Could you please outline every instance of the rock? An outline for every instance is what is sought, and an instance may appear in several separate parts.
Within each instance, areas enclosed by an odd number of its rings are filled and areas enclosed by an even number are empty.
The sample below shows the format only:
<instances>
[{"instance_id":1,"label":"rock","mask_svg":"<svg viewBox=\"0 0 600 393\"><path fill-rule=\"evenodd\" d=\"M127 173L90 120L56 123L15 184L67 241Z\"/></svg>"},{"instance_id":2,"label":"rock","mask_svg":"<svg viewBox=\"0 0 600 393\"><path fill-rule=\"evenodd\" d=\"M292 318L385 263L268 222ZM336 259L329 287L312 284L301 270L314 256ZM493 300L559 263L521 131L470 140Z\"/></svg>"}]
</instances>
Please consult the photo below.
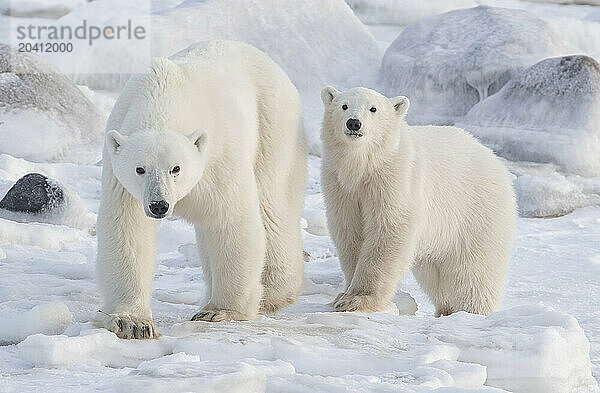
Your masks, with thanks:
<instances>
[{"instance_id":1,"label":"rock","mask_svg":"<svg viewBox=\"0 0 600 393\"><path fill-rule=\"evenodd\" d=\"M600 66L596 60L584 55L575 55L545 59L537 63L510 80L498 93L484 100L473 107L459 125L467 129L499 154L512 161L524 161L556 164L562 171L590 177L600 176L600 93Z\"/></svg>"},{"instance_id":2,"label":"rock","mask_svg":"<svg viewBox=\"0 0 600 393\"><path fill-rule=\"evenodd\" d=\"M105 117L85 96L74 83L43 59L35 54L19 52L16 48L0 44L0 139L0 152L16 157L38 162L51 161L66 161L80 163L92 163L97 162L101 154L105 122Z\"/></svg>"},{"instance_id":3,"label":"rock","mask_svg":"<svg viewBox=\"0 0 600 393\"><path fill-rule=\"evenodd\" d=\"M500 90L504 84L541 59L574 52L573 48L556 35L546 22L525 11L513 9L481 6L473 8L460 9L418 20L408 25L386 51L381 68L381 80L385 94L389 96L405 95L410 98L411 106L406 121L415 124L432 124L445 125L452 124L463 117L475 104Z\"/></svg>"},{"instance_id":4,"label":"rock","mask_svg":"<svg viewBox=\"0 0 600 393\"><path fill-rule=\"evenodd\" d=\"M43 213L52 211L64 206L65 202L63 191L58 184L40 173L30 173L19 179L9 190L0 203L0 208L14 212L35 213Z\"/></svg>"}]
</instances>

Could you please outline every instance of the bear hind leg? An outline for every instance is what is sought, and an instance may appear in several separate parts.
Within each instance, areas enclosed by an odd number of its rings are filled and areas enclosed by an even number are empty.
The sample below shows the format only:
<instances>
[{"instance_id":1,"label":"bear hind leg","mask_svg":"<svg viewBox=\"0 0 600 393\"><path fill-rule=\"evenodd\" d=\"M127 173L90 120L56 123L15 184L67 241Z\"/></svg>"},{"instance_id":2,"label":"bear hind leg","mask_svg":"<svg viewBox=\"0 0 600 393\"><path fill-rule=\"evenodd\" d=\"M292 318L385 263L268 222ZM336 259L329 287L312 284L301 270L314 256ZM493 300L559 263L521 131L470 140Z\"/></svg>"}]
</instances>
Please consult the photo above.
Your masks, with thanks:
<instances>
[{"instance_id":1,"label":"bear hind leg","mask_svg":"<svg viewBox=\"0 0 600 393\"><path fill-rule=\"evenodd\" d=\"M439 274L439 299L436 303L436 316L450 315L455 312L462 311L475 314L488 315L495 311L499 307L503 293L505 281L505 272L503 266L504 261L500 261L493 256L471 250L470 252L460 258L449 258L437 265Z\"/></svg>"},{"instance_id":2,"label":"bear hind leg","mask_svg":"<svg viewBox=\"0 0 600 393\"><path fill-rule=\"evenodd\" d=\"M262 276L263 294L261 305L261 312L271 313L289 305L295 303L302 289L304 272L301 234L299 221L296 225L281 221L271 215L269 219L271 224L266 226L266 256L265 265Z\"/></svg>"}]
</instances>

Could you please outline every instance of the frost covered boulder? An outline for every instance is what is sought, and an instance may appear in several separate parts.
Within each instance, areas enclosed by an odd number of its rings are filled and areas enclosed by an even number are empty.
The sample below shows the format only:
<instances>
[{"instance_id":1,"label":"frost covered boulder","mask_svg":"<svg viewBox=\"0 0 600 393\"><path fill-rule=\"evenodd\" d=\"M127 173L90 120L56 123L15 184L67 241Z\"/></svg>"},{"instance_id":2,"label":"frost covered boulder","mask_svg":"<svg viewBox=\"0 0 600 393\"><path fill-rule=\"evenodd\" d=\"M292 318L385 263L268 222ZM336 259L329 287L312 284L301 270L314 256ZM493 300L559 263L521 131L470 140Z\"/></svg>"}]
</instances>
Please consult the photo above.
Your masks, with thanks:
<instances>
[{"instance_id":1,"label":"frost covered boulder","mask_svg":"<svg viewBox=\"0 0 600 393\"><path fill-rule=\"evenodd\" d=\"M524 11L511 9L480 6L472 8L457 10L421 19L409 25L390 46L384 56L381 68L381 83L387 96L404 95L410 97L412 109L407 118L410 124L452 124L466 114L473 105L500 90L504 84L527 67L544 58L571 52L569 45L563 42L544 21Z\"/></svg>"},{"instance_id":2,"label":"frost covered boulder","mask_svg":"<svg viewBox=\"0 0 600 393\"><path fill-rule=\"evenodd\" d=\"M38 173L30 173L19 179L8 191L0 202L0 218L21 222L40 222L65 225L80 228L89 228L93 225L94 217L87 212L79 196L56 181Z\"/></svg>"},{"instance_id":3,"label":"frost covered boulder","mask_svg":"<svg viewBox=\"0 0 600 393\"><path fill-rule=\"evenodd\" d=\"M600 65L592 58L581 55L545 59L532 66L511 80L496 94L474 106L461 123L466 128L501 155L511 160L550 163L558 165L566 172L589 176L600 176Z\"/></svg>"},{"instance_id":4,"label":"frost covered boulder","mask_svg":"<svg viewBox=\"0 0 600 393\"><path fill-rule=\"evenodd\" d=\"M100 155L104 123L104 118L96 108L71 81L40 57L29 53L21 53L12 47L0 43L0 152L32 161L68 161L80 163L92 163L97 161Z\"/></svg>"}]
</instances>

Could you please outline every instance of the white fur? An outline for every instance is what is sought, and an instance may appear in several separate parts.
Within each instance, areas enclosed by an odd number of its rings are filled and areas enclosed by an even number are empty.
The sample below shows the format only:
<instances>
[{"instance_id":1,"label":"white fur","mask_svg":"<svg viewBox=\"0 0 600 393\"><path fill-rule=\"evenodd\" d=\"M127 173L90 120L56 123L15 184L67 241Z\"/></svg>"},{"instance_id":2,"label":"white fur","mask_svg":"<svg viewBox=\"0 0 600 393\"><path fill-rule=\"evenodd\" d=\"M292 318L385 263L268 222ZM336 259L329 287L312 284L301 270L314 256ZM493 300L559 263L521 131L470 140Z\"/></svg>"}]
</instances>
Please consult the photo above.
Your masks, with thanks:
<instances>
[{"instance_id":1,"label":"white fur","mask_svg":"<svg viewBox=\"0 0 600 393\"><path fill-rule=\"evenodd\" d=\"M322 133L323 146L322 177L329 229L336 246L348 287L333 303L337 311L380 311L386 308L407 268L411 267L415 276L436 307L436 316L445 315L461 310L488 315L500 306L516 223L516 204L510 175L496 156L465 131L454 127L408 126L404 119L409 103L406 97L387 98L373 90L356 88L341 93L328 86L322 93L325 111ZM360 119L362 137L346 136L346 121L350 118Z\"/></svg>"},{"instance_id":2,"label":"white fur","mask_svg":"<svg viewBox=\"0 0 600 393\"><path fill-rule=\"evenodd\" d=\"M155 332L150 305L152 281L156 260L157 222L148 208L150 201L163 200L169 203L168 215L175 214L194 224L209 290L207 304L193 319L200 320L253 319L259 311L274 311L296 301L303 282L303 262L300 227L307 154L301 115L301 103L297 91L283 71L264 53L246 44L227 41L215 41L191 47L169 58L156 59L148 71L134 77L127 83L109 118L103 160L102 198L98 218L98 246L97 275L104 302L101 324L123 337L147 337L149 332ZM145 169L143 174L136 173L137 166ZM172 169L176 166L181 168L176 174Z\"/></svg>"}]
</instances>

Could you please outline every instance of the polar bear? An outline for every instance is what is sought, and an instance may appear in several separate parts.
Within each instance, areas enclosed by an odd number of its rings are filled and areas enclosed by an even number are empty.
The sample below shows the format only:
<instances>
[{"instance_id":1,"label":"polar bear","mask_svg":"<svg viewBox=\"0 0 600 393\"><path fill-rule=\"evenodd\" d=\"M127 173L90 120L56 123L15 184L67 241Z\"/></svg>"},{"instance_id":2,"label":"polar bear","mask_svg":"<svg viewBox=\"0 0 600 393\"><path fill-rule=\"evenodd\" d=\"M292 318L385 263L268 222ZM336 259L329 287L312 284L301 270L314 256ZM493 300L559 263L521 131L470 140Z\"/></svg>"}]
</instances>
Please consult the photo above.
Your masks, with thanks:
<instances>
[{"instance_id":1,"label":"polar bear","mask_svg":"<svg viewBox=\"0 0 600 393\"><path fill-rule=\"evenodd\" d=\"M389 304L404 273L410 266L422 288L434 303L436 317L462 311L487 315L499 307L503 293L516 223L516 203L510 174L497 157L465 131L454 127L408 126L404 119L409 106L409 100L402 96L389 99L371 89L355 88L341 93L331 86L322 90L325 111L321 137L323 142L322 180L329 230L336 246L347 287L332 303L336 311L383 311Z\"/></svg>"},{"instance_id":2,"label":"polar bear","mask_svg":"<svg viewBox=\"0 0 600 393\"><path fill-rule=\"evenodd\" d=\"M296 301L303 283L303 256L300 224L306 173L307 152L299 94L285 73L264 53L246 44L228 41L213 41L192 46L169 58L156 58L148 70L131 78L120 95L108 120L103 157L102 189L97 228L98 243L97 278L104 302L102 313L98 315L100 324L123 338L157 338L150 305L152 281L156 260L157 226L159 220L176 214L194 225L208 291L208 303L191 320L212 321L254 319L259 311L272 312Z\"/></svg>"}]
</instances>

